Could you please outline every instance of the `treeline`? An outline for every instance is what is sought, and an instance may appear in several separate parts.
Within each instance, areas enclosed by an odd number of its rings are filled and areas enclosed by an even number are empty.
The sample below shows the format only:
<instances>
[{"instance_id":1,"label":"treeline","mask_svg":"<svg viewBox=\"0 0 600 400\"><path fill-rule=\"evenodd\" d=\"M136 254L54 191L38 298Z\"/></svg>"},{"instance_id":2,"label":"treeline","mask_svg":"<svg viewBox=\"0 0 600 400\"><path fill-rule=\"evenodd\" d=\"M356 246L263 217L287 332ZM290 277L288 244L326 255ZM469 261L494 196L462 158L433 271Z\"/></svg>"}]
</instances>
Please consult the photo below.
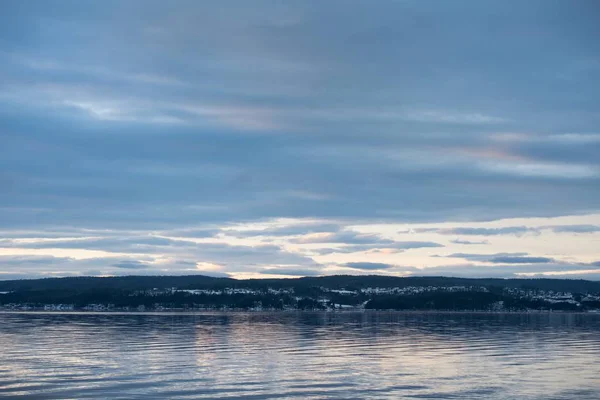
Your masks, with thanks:
<instances>
[{"instance_id":1,"label":"treeline","mask_svg":"<svg viewBox=\"0 0 600 400\"><path fill-rule=\"evenodd\" d=\"M39 308L49 305L67 304L72 305L78 310L91 305L109 305L114 309L135 308L142 306L146 309L164 308L187 309L201 308L230 309L244 309L259 308L280 310L287 308L312 310L325 309L325 305L309 297L296 298L286 294L248 294L240 293L211 295L203 294L192 294L184 292L160 293L150 295L110 289L92 289L88 290L53 290L21 291L0 295L0 305L16 304Z\"/></svg>"},{"instance_id":2,"label":"treeline","mask_svg":"<svg viewBox=\"0 0 600 400\"><path fill-rule=\"evenodd\" d=\"M315 294L315 288L324 287L335 289L357 290L370 287L388 288L393 287L403 288L413 286L481 286L491 288L508 288L548 290L577 293L600 293L600 282L596 281L561 279L480 279L445 277L396 277L375 275L365 276L340 275L319 277L310 277L291 279L260 279L238 280L230 278L220 278L198 275L187 276L134 276L112 277L77 277L0 281L0 291L79 290L101 290L106 289L132 291L156 288L161 289L176 287L180 289L203 289L246 288L257 290L288 288L293 288L299 295Z\"/></svg>"},{"instance_id":3,"label":"treeline","mask_svg":"<svg viewBox=\"0 0 600 400\"><path fill-rule=\"evenodd\" d=\"M583 311L593 304L582 306L567 302L553 302L508 296L490 292L432 292L406 296L379 296L371 300L365 305L365 309L384 310L446 310L451 311L462 310L485 311L509 311L542 310Z\"/></svg>"},{"instance_id":4,"label":"treeline","mask_svg":"<svg viewBox=\"0 0 600 400\"><path fill-rule=\"evenodd\" d=\"M317 309L352 307L381 310L556 310L573 310L600 309L600 302L592 298L582 301L586 293L600 293L600 282L577 280L545 279L510 280L450 278L444 277L416 277L404 278L380 276L332 276L313 278L240 280L193 275L189 276L136 276L101 278L91 277L6 281L0 283L0 305L25 305L36 307L53 304L68 304L80 309L91 304L111 305L116 308L144 307L152 309L161 307L183 309L195 308L262 309ZM436 287L440 290L416 290L408 289L402 294L377 294L361 292L360 288L377 288ZM555 301L550 297L522 295L538 291L573 292L572 301ZM185 289L209 289L215 292L195 294L170 288ZM444 290L454 286L465 286L464 290ZM344 289L352 292L336 293L335 289ZM225 291L226 288L250 290ZM277 294L277 289L293 289L281 291Z\"/></svg>"},{"instance_id":5,"label":"treeline","mask_svg":"<svg viewBox=\"0 0 600 400\"><path fill-rule=\"evenodd\" d=\"M0 295L0 305L17 304L40 308L48 304L69 304L79 309L96 304L109 305L116 309L136 308L142 306L146 309L166 308L183 309L211 308L218 309L247 309L258 308L279 310L284 309L319 310L334 308L340 304L375 310L472 310L490 311L549 310L580 311L600 308L600 302L585 302L580 305L567 302L551 302L540 299L529 299L497 293L476 291L454 292L439 291L404 295L339 295L329 296L324 302L322 296L314 297L293 296L288 294L242 293L207 295L182 292L147 294L137 294L127 291L108 289L92 289L90 290L53 290L19 291Z\"/></svg>"}]
</instances>

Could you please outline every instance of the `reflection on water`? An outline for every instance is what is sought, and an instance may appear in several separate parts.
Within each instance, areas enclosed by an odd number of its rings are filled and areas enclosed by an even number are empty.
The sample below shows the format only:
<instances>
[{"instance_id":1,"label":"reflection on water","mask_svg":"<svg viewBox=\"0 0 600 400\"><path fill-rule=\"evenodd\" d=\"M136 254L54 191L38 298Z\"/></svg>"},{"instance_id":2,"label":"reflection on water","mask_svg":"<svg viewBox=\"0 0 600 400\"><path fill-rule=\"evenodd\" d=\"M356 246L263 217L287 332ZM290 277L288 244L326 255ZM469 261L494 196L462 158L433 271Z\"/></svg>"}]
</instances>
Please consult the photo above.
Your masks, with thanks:
<instances>
[{"instance_id":1,"label":"reflection on water","mask_svg":"<svg viewBox=\"0 0 600 400\"><path fill-rule=\"evenodd\" d=\"M329 398L360 399L364 398L555 399L600 399L600 315L570 314L298 313L158 314L0 313L0 397L28 397L37 399L130 398L225 398L230 399Z\"/></svg>"}]
</instances>

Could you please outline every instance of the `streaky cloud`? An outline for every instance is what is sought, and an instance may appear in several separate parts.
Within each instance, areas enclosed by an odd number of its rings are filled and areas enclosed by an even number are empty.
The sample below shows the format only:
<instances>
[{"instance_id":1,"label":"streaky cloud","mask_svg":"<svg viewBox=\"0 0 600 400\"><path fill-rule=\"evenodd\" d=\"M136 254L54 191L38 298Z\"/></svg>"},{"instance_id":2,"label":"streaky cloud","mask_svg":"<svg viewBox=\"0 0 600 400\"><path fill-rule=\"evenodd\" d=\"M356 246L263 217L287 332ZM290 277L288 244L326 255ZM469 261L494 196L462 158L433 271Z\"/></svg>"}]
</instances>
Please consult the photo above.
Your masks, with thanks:
<instances>
[{"instance_id":1,"label":"streaky cloud","mask_svg":"<svg viewBox=\"0 0 600 400\"><path fill-rule=\"evenodd\" d=\"M551 258L545 257L535 257L519 256L515 257L507 256L500 256L494 257L487 260L492 263L505 264L526 264L545 263L549 263L555 261Z\"/></svg>"},{"instance_id":2,"label":"streaky cloud","mask_svg":"<svg viewBox=\"0 0 600 400\"><path fill-rule=\"evenodd\" d=\"M306 269L284 268L266 268L268 269L263 269L258 272L266 275L274 275L295 276L318 276L323 274L322 270L314 269Z\"/></svg>"},{"instance_id":3,"label":"streaky cloud","mask_svg":"<svg viewBox=\"0 0 600 400\"><path fill-rule=\"evenodd\" d=\"M482 245L489 244L489 241L485 240L479 241L472 241L460 239L459 239L450 240L450 242L454 244L465 245Z\"/></svg>"},{"instance_id":4,"label":"streaky cloud","mask_svg":"<svg viewBox=\"0 0 600 400\"><path fill-rule=\"evenodd\" d=\"M595 233L600 232L600 226L594 225L561 225L555 226L548 227L553 231L557 233L581 233L579 234L588 233Z\"/></svg>"},{"instance_id":5,"label":"streaky cloud","mask_svg":"<svg viewBox=\"0 0 600 400\"><path fill-rule=\"evenodd\" d=\"M488 236L511 235L520 236L531 233L532 234L538 234L540 229L523 226L515 226L513 227L492 228L474 227L462 227L439 229L435 230L435 232L446 235L454 235L477 236Z\"/></svg>"},{"instance_id":6,"label":"streaky cloud","mask_svg":"<svg viewBox=\"0 0 600 400\"><path fill-rule=\"evenodd\" d=\"M374 270L389 269L395 266L391 264L380 263L366 262L349 262L351 263L346 263L345 266L351 268L361 270Z\"/></svg>"}]
</instances>

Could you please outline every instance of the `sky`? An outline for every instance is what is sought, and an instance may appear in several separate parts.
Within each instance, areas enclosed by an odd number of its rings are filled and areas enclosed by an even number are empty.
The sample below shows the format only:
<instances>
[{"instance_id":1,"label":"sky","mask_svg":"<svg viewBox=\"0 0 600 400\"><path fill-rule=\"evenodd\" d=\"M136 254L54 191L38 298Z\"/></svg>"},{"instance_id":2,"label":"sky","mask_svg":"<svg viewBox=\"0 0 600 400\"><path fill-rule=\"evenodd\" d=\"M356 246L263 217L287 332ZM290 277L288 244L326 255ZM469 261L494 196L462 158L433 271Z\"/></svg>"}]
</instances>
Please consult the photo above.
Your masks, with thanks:
<instances>
[{"instance_id":1,"label":"sky","mask_svg":"<svg viewBox=\"0 0 600 400\"><path fill-rule=\"evenodd\" d=\"M520 1L245 1L132 1L5 0L0 3L0 279L77 276L200 274L244 278L313 276L338 274L435 275L470 277L552 277L600 279L600 4L594 0Z\"/></svg>"}]
</instances>

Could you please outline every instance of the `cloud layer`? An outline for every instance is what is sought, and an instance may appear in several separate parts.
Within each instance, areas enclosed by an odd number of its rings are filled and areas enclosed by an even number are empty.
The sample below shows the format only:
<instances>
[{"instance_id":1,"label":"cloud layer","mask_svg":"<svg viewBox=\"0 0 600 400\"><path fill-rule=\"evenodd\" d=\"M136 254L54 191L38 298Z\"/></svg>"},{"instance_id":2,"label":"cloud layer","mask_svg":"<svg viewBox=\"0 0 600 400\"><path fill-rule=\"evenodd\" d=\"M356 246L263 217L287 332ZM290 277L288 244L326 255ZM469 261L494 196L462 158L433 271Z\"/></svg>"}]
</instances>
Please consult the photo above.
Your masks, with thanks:
<instances>
[{"instance_id":1,"label":"cloud layer","mask_svg":"<svg viewBox=\"0 0 600 400\"><path fill-rule=\"evenodd\" d=\"M462 247L475 245L488 254L511 252L510 246L526 243L529 258L596 260L587 243L600 233L597 216L600 193L600 100L597 89L600 79L597 8L592 2L507 1L484 5L477 1L434 3L418 1L384 2L309 1L290 3L269 1L212 3L183 0L178 2L109 0L97 3L50 0L33 4L16 0L6 0L0 14L0 235L0 257L43 257L54 267L42 268L30 258L18 272L12 258L0 267L5 274L80 273L91 271L105 273L201 270L216 273L281 275L280 271L329 274L350 263L429 266L435 251L466 252ZM560 254L531 240L546 238L556 245L556 235L573 244ZM573 216L573 221L532 223L527 218ZM76 266L75 260L108 259L107 263ZM512 226L493 223L506 218L516 219ZM413 233L397 233L408 224ZM502 264L524 264L514 258Z\"/></svg>"}]
</instances>

